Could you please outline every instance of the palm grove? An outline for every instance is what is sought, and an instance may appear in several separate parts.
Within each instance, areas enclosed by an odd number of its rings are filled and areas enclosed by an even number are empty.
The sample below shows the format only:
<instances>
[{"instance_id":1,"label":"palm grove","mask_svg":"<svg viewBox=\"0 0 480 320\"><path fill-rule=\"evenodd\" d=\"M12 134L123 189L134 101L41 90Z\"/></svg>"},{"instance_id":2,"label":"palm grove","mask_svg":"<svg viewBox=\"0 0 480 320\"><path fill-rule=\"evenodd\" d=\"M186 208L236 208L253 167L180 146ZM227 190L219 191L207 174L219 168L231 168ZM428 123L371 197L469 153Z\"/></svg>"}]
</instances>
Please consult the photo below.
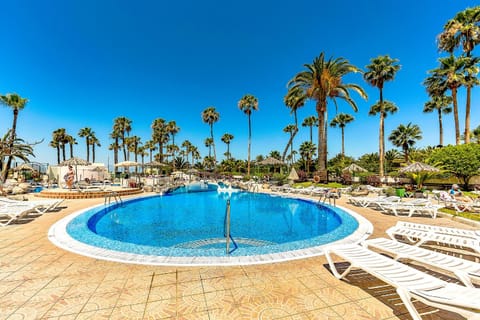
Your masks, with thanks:
<instances>
[{"instance_id":1,"label":"palm grove","mask_svg":"<svg viewBox=\"0 0 480 320\"><path fill-rule=\"evenodd\" d=\"M416 150L415 145L422 137L422 131L418 125L410 123L400 125L387 136L390 142L400 150L385 150L385 122L400 109L389 97L383 97L383 87L390 82L394 85L395 75L402 70L399 61L387 55L382 55L372 58L364 70L351 64L346 58L327 57L323 52L287 82L287 91L283 100L293 118L293 123L283 128L283 132L288 134L287 143L282 153L273 149L269 155L291 164L308 176L316 175L320 181L327 181L330 175L340 174L341 168L351 163L356 162L381 178L386 174L391 174L401 162L415 161L436 162L444 165L457 176L462 176L442 161L443 148L429 147ZM423 83L430 99L425 102L422 111L437 116L439 125L439 146L443 146L443 117L453 112L455 131L455 147L461 148L462 143L469 146L471 167L477 170L480 166L474 161L479 161L480 125L471 131L470 114L472 102L471 91L478 83L479 57L475 56L475 49L480 40L480 6L459 12L447 22L438 37L438 47L442 56L438 58L438 67L429 71ZM108 147L113 153L114 164L122 159L145 162L147 158L149 162L156 161L167 164L174 170L191 167L225 173L245 173L251 175L251 165L263 159L265 155L257 155L255 160L251 160L252 122L255 111L259 110L259 101L254 95L246 94L238 100L238 109L244 113L248 127L247 161L234 158L229 148L234 139L234 134L223 132L220 140L224 145L224 159L218 162L217 152L220 148L214 134L215 123L222 117L213 105L200 112L200 120L209 126L204 142L209 154L202 158L199 147L186 140L179 142L174 139L181 129L175 121L158 118L151 121L151 139L144 141L133 133L132 121L125 117L118 117L114 119ZM357 99L367 99L367 94L359 83L344 83L345 76L356 73L362 75L365 83L378 89L378 99L371 105L368 114L379 118L378 141L378 153L365 154L357 159L347 156L344 142L347 125L356 119L353 115L338 111L339 102L344 101L354 112L358 112ZM33 144L29 144L17 137L16 128L17 116L29 101L16 94L0 95L0 102L14 111L12 127L1 140L2 179L6 178L13 159L17 158L26 161L33 156ZM92 128L84 127L77 132L76 137L62 128L53 131L50 146L56 150L58 163L74 155L74 146L84 144L87 160L95 162L96 148L103 146ZM294 147L294 140L299 131L297 109L307 106L310 100L315 107L311 115L302 120L301 126L309 132L310 139L299 144L297 152ZM327 127L341 129L341 154L327 160ZM466 106L458 106L457 96L462 89L466 94ZM462 135L459 112L464 107L465 116ZM328 123L328 114L335 106L335 117ZM462 175L469 179L475 172ZM314 127L318 135L314 141Z\"/></svg>"}]
</instances>

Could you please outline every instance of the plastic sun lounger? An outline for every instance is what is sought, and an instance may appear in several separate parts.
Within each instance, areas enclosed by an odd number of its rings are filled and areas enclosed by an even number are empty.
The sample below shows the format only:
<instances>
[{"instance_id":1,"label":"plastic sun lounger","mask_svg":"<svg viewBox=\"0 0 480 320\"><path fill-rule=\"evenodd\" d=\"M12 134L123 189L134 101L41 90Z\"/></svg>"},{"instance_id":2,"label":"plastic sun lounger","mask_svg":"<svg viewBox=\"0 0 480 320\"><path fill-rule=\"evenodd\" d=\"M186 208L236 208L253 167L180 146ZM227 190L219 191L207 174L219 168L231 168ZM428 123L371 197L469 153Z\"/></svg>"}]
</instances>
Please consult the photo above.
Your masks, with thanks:
<instances>
[{"instance_id":1,"label":"plastic sun lounger","mask_svg":"<svg viewBox=\"0 0 480 320\"><path fill-rule=\"evenodd\" d=\"M338 279L343 279L354 268L359 268L396 288L397 292L410 314L414 320L421 320L421 317L412 302L412 299L416 299L427 305L457 313L469 319L480 319L480 289L462 286L457 284L449 283L440 279L425 273L363 247L356 245L346 245L342 246L332 246L326 249L326 257L333 274ZM338 271L332 259L332 253L351 264L341 275Z\"/></svg>"},{"instance_id":2,"label":"plastic sun lounger","mask_svg":"<svg viewBox=\"0 0 480 320\"><path fill-rule=\"evenodd\" d=\"M397 240L397 235L407 240L409 243L419 247L427 243L435 243L440 244L446 248L444 249L456 250L460 248L464 254L466 249L470 250L479 257L480 251L480 239L473 239L473 238L456 235L447 234L415 229L407 228L400 225L396 225L386 230L386 232L392 240Z\"/></svg>"},{"instance_id":3,"label":"plastic sun lounger","mask_svg":"<svg viewBox=\"0 0 480 320\"><path fill-rule=\"evenodd\" d=\"M35 207L35 205L26 203L24 204L10 204L4 205L0 207L0 227L4 227L14 222L22 219L28 215Z\"/></svg>"},{"instance_id":4,"label":"plastic sun lounger","mask_svg":"<svg viewBox=\"0 0 480 320\"><path fill-rule=\"evenodd\" d=\"M444 206L432 204L428 201L429 202L423 201L412 201L410 202L402 202L386 204L382 205L385 212L390 212L399 217L402 213L406 213L408 217L412 217L415 214L421 214L419 215L427 214L431 216L432 218L436 218L439 209Z\"/></svg>"},{"instance_id":5,"label":"plastic sun lounger","mask_svg":"<svg viewBox=\"0 0 480 320\"><path fill-rule=\"evenodd\" d=\"M395 260L403 259L415 261L424 265L428 265L440 269L448 271L454 274L459 280L463 282L465 286L473 287L472 280L480 281L480 263L477 263L452 256L447 255L442 253L410 245L393 240L384 238L378 238L374 239L370 239L363 242L363 245L369 248L372 247L381 251L391 254Z\"/></svg>"},{"instance_id":6,"label":"plastic sun lounger","mask_svg":"<svg viewBox=\"0 0 480 320\"><path fill-rule=\"evenodd\" d=\"M396 226L406 228L419 230L433 232L443 234L458 236L470 238L475 239L480 239L480 230L473 230L457 228L437 226L425 224L415 223L403 221L398 221Z\"/></svg>"}]
</instances>

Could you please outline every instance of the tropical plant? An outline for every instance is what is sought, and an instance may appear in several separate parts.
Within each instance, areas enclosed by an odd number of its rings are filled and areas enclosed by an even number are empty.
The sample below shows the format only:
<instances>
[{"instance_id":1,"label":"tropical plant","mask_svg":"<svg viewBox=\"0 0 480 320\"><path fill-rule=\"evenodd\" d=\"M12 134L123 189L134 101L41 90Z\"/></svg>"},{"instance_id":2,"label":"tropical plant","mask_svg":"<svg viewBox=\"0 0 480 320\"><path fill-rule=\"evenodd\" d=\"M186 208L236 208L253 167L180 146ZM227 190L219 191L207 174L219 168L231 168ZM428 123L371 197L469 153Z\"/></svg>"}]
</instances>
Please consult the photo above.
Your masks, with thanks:
<instances>
[{"instance_id":1,"label":"tropical plant","mask_svg":"<svg viewBox=\"0 0 480 320\"><path fill-rule=\"evenodd\" d=\"M478 144L480 144L480 125L476 127L472 132L472 138L473 138L472 140Z\"/></svg>"},{"instance_id":2,"label":"tropical plant","mask_svg":"<svg viewBox=\"0 0 480 320\"><path fill-rule=\"evenodd\" d=\"M378 153L368 153L359 157L359 158L356 163L365 169L370 172L378 172L379 166L379 157Z\"/></svg>"},{"instance_id":3,"label":"tropical plant","mask_svg":"<svg viewBox=\"0 0 480 320\"><path fill-rule=\"evenodd\" d=\"M69 145L70 154L70 158L73 158L74 156L73 149L73 145L77 145L78 144L76 140L73 136L69 135L66 135L66 140Z\"/></svg>"},{"instance_id":4,"label":"tropical plant","mask_svg":"<svg viewBox=\"0 0 480 320\"><path fill-rule=\"evenodd\" d=\"M443 125L442 114L447 114L452 112L452 107L450 106L452 102L452 98L448 96L442 95L436 95L429 92L436 92L433 90L426 90L430 93L431 100L425 103L423 111L427 113L430 112L437 111L439 124L439 145L443 146Z\"/></svg>"},{"instance_id":5,"label":"tropical plant","mask_svg":"<svg viewBox=\"0 0 480 320\"><path fill-rule=\"evenodd\" d=\"M128 137L132 129L131 125L132 121L129 119L125 117L117 117L114 121L114 130L115 136L117 133L122 142L121 145L121 149L123 150L124 158L125 162L127 159L127 149L128 149L126 141L126 137Z\"/></svg>"},{"instance_id":6,"label":"tropical plant","mask_svg":"<svg viewBox=\"0 0 480 320\"><path fill-rule=\"evenodd\" d=\"M310 117L306 117L302 123L302 126L305 127L309 127L310 137L310 142L313 143L313 126L317 126L318 128L318 121L317 117L313 116L308 116Z\"/></svg>"},{"instance_id":7,"label":"tropical plant","mask_svg":"<svg viewBox=\"0 0 480 320\"><path fill-rule=\"evenodd\" d=\"M225 143L227 145L227 149L226 154L227 159L230 159L231 157L229 146L230 146L231 140L235 139L234 138L234 136L232 134L226 133L221 137L221 141Z\"/></svg>"},{"instance_id":8,"label":"tropical plant","mask_svg":"<svg viewBox=\"0 0 480 320\"><path fill-rule=\"evenodd\" d=\"M251 116L252 112L258 110L258 99L252 95L249 94L245 94L238 102L238 108L244 112L248 117L248 149L247 170L247 174L249 177L250 173L251 153Z\"/></svg>"},{"instance_id":9,"label":"tropical plant","mask_svg":"<svg viewBox=\"0 0 480 320\"><path fill-rule=\"evenodd\" d=\"M171 135L172 139L172 144L170 144L174 146L169 149L171 150L166 152L172 152L172 158L173 160L176 156L176 151L177 153L179 149L175 144L175 135L180 131L180 127L178 127L175 121L169 121L167 124L167 126L166 131ZM175 171L175 161L173 161L173 168Z\"/></svg>"},{"instance_id":10,"label":"tropical plant","mask_svg":"<svg viewBox=\"0 0 480 320\"><path fill-rule=\"evenodd\" d=\"M392 171L393 167L395 162L397 162L401 159L401 155L399 151L395 149L390 149L392 150L388 150L385 154L385 164L386 172L388 173Z\"/></svg>"},{"instance_id":11,"label":"tropical plant","mask_svg":"<svg viewBox=\"0 0 480 320\"><path fill-rule=\"evenodd\" d=\"M467 144L452 146L446 146L442 148L438 148L434 150L428 159L429 163L435 164L440 166L445 170L453 174L464 183L464 188L468 191L468 185L470 180L473 176L478 175L478 170L480 167L480 144Z\"/></svg>"},{"instance_id":12,"label":"tropical plant","mask_svg":"<svg viewBox=\"0 0 480 320\"><path fill-rule=\"evenodd\" d=\"M388 139L391 141L394 146L402 148L404 155L405 162L408 162L409 156L409 149L415 145L416 141L422 139L422 132L419 126L414 124L409 123L406 125L400 124L396 129L392 131Z\"/></svg>"},{"instance_id":13,"label":"tropical plant","mask_svg":"<svg viewBox=\"0 0 480 320\"><path fill-rule=\"evenodd\" d=\"M167 129L167 124L165 120L161 118L156 118L153 122L151 126L152 130L152 141L154 141L154 143L158 144L158 161L163 162L164 152L164 145L166 145L169 139L169 133Z\"/></svg>"},{"instance_id":14,"label":"tropical plant","mask_svg":"<svg viewBox=\"0 0 480 320\"><path fill-rule=\"evenodd\" d=\"M95 154L96 147L100 147L101 145L99 139L96 137L94 132L92 130L92 134L90 135L89 142L90 147L91 145L92 151L92 162L95 163L96 153Z\"/></svg>"},{"instance_id":15,"label":"tropical plant","mask_svg":"<svg viewBox=\"0 0 480 320\"><path fill-rule=\"evenodd\" d=\"M293 152L293 138L295 134L296 134L298 130L296 125L294 124L289 124L291 125L287 125L283 130L284 132L289 133L290 137L282 156L282 161L285 161L285 155L289 145L290 145L290 156Z\"/></svg>"},{"instance_id":16,"label":"tropical plant","mask_svg":"<svg viewBox=\"0 0 480 320\"><path fill-rule=\"evenodd\" d=\"M308 69L297 74L289 81L288 86L291 90L296 87L301 88L308 99L316 100L316 108L318 120L318 168L320 180L324 181L328 180L326 168L327 164L327 146L326 131L327 99L331 99L336 103L336 99L340 99L345 100L356 112L358 108L356 104L350 95L350 90L357 92L361 97L366 99L367 95L363 89L357 84L342 82L343 77L351 73L362 72L359 68L351 64L345 58L325 59L325 54L322 52L318 57L314 59L313 63L304 65Z\"/></svg>"},{"instance_id":17,"label":"tropical plant","mask_svg":"<svg viewBox=\"0 0 480 320\"><path fill-rule=\"evenodd\" d=\"M16 140L16 131L18 115L20 110L23 110L28 102L28 99L22 97L15 93L9 93L5 95L0 95L0 104L12 108L13 112L13 116L12 127L9 131L10 135L10 139L9 148L12 149L14 148L14 144ZM9 156L6 162L2 171L2 178L1 176L2 181L5 181L12 162L14 155Z\"/></svg>"},{"instance_id":18,"label":"tropical plant","mask_svg":"<svg viewBox=\"0 0 480 320\"><path fill-rule=\"evenodd\" d=\"M304 161L307 176L308 176L311 164L311 159L315 156L316 148L315 144L312 143L308 141L304 141L300 146L299 149L299 153L302 158Z\"/></svg>"},{"instance_id":19,"label":"tropical plant","mask_svg":"<svg viewBox=\"0 0 480 320\"><path fill-rule=\"evenodd\" d=\"M87 161L90 161L90 139L93 133L92 129L88 127L83 127L85 128L80 129L78 133L78 136L82 138L85 138L86 148L86 153Z\"/></svg>"},{"instance_id":20,"label":"tropical plant","mask_svg":"<svg viewBox=\"0 0 480 320\"><path fill-rule=\"evenodd\" d=\"M213 139L210 137L209 137L204 140L205 147L209 148L208 149L208 156L211 156L211 150L214 143Z\"/></svg>"},{"instance_id":21,"label":"tropical plant","mask_svg":"<svg viewBox=\"0 0 480 320\"><path fill-rule=\"evenodd\" d=\"M277 150L272 150L271 152L270 150L269 157L270 157L274 158L278 160L282 159L281 158L281 155L279 151Z\"/></svg>"},{"instance_id":22,"label":"tropical plant","mask_svg":"<svg viewBox=\"0 0 480 320\"><path fill-rule=\"evenodd\" d=\"M7 170L6 164L9 158L15 159L19 159L25 162L30 162L29 157L35 157L33 150L33 146L42 142L28 143L23 139L15 137L12 144L11 138L12 136L12 128L0 139L0 163L2 166L2 176L7 177L9 168Z\"/></svg>"},{"instance_id":23,"label":"tropical plant","mask_svg":"<svg viewBox=\"0 0 480 320\"><path fill-rule=\"evenodd\" d=\"M290 138L284 150L282 157L282 161L285 161L286 154L290 145L291 152L293 148L293 141L295 136L298 132L298 125L297 110L304 106L306 100L306 96L303 91L303 89L297 87L292 89L288 91L284 98L284 102L286 106L290 109L294 116L294 127L291 132Z\"/></svg>"},{"instance_id":24,"label":"tropical plant","mask_svg":"<svg viewBox=\"0 0 480 320\"><path fill-rule=\"evenodd\" d=\"M338 126L341 130L341 153L343 157L345 154L344 132L344 130L346 125L354 120L354 117L349 114L341 113L339 113L334 117L330 123L331 128L332 127L336 127Z\"/></svg>"},{"instance_id":25,"label":"tropical plant","mask_svg":"<svg viewBox=\"0 0 480 320\"><path fill-rule=\"evenodd\" d=\"M478 58L472 58L472 52L476 45L480 43L480 6L472 8L468 8L458 13L444 25L444 31L440 34L438 43L439 49L448 52L453 56L454 49L461 46L464 54L467 59L465 69L465 82L463 83L467 89L466 105L465 112L465 143L470 143L470 119L471 97L471 91L474 86L480 84L476 77L478 73Z\"/></svg>"},{"instance_id":26,"label":"tropical plant","mask_svg":"<svg viewBox=\"0 0 480 320\"><path fill-rule=\"evenodd\" d=\"M213 106L210 106L203 110L202 114L201 114L203 122L208 124L210 127L210 137L212 142L213 152L214 161L216 164L216 152L214 136L213 131L213 124L217 122L219 120L220 116L219 114Z\"/></svg>"},{"instance_id":27,"label":"tropical plant","mask_svg":"<svg viewBox=\"0 0 480 320\"><path fill-rule=\"evenodd\" d=\"M380 178L384 176L385 143L384 132L384 120L386 113L384 110L388 110L389 106L384 106L383 90L385 82L392 81L397 73L400 69L400 65L397 64L398 60L390 58L387 54L384 56L379 56L370 60L370 64L366 66L367 70L364 74L364 80L373 86L379 89L379 100L370 110L369 114L374 115L378 113L380 114L379 134L379 172Z\"/></svg>"}]
</instances>

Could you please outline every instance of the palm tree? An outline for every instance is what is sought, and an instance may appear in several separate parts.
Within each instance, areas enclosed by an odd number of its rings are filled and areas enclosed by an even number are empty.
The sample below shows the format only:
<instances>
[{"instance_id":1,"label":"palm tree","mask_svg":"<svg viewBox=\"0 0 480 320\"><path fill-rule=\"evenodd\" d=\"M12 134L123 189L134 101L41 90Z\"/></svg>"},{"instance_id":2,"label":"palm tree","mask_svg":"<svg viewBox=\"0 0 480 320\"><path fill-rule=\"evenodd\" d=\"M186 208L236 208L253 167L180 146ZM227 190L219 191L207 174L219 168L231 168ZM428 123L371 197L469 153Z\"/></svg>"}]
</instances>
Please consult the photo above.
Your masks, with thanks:
<instances>
[{"instance_id":1,"label":"palm tree","mask_svg":"<svg viewBox=\"0 0 480 320\"><path fill-rule=\"evenodd\" d=\"M12 127L10 131L10 139L9 148L13 149L16 136L16 131L18 115L20 110L23 110L28 102L28 99L22 97L15 93L11 93L4 95L0 95L0 104L2 104L13 109L13 118ZM13 155L9 156L2 170L2 181L5 181L9 168L10 170L12 159L13 159Z\"/></svg>"},{"instance_id":2,"label":"palm tree","mask_svg":"<svg viewBox=\"0 0 480 320\"><path fill-rule=\"evenodd\" d=\"M87 152L86 150L87 161L89 161L90 157L90 139L91 137L94 133L91 128L87 127L83 127L85 128L80 129L78 133L79 138L80 137L85 137L86 147Z\"/></svg>"},{"instance_id":3,"label":"palm tree","mask_svg":"<svg viewBox=\"0 0 480 320\"><path fill-rule=\"evenodd\" d=\"M0 164L4 163L6 158L17 158L26 162L30 162L29 158L30 156L34 157L33 146L41 142L30 143L26 143L22 138L15 137L12 144L11 138L12 136L12 129L9 129L6 133L0 140ZM8 172L4 172L1 174L6 176Z\"/></svg>"},{"instance_id":4,"label":"palm tree","mask_svg":"<svg viewBox=\"0 0 480 320\"><path fill-rule=\"evenodd\" d=\"M73 145L74 145L78 144L75 138L76 137L74 137L70 135L66 135L66 140L69 145L70 154L70 158L72 158L74 157L73 152Z\"/></svg>"},{"instance_id":5,"label":"palm tree","mask_svg":"<svg viewBox=\"0 0 480 320\"><path fill-rule=\"evenodd\" d=\"M209 152L208 156L211 157L211 151L213 143L213 139L210 137L209 137L204 140L205 147L209 148L208 149L208 153Z\"/></svg>"},{"instance_id":6,"label":"palm tree","mask_svg":"<svg viewBox=\"0 0 480 320\"><path fill-rule=\"evenodd\" d=\"M432 99L425 103L424 107L423 112L427 113L432 112L436 110L438 115L439 127L439 145L443 146L443 125L442 114L447 114L452 112L452 107L450 106L452 102L452 98L450 96L440 95L430 95L431 98Z\"/></svg>"},{"instance_id":7,"label":"palm tree","mask_svg":"<svg viewBox=\"0 0 480 320\"><path fill-rule=\"evenodd\" d=\"M169 121L167 124L167 126L166 131L171 135L172 139L172 145L176 146L175 145L175 135L180 131L180 127L178 127L175 121ZM176 158L175 157L175 153L178 148L173 148L172 151L172 159ZM173 166L175 170L175 164L173 161Z\"/></svg>"},{"instance_id":8,"label":"palm tree","mask_svg":"<svg viewBox=\"0 0 480 320\"><path fill-rule=\"evenodd\" d=\"M153 132L152 133L152 141L153 141L158 144L158 157L160 162L163 162L163 155L164 157L163 147L166 143L168 140L167 124L165 120L161 118L156 118L153 122L151 126Z\"/></svg>"},{"instance_id":9,"label":"palm tree","mask_svg":"<svg viewBox=\"0 0 480 320\"><path fill-rule=\"evenodd\" d=\"M315 154L316 145L310 142L306 141L301 144L299 148L299 153L303 160L304 159L306 170L307 175L308 177L311 160Z\"/></svg>"},{"instance_id":10,"label":"palm tree","mask_svg":"<svg viewBox=\"0 0 480 320\"><path fill-rule=\"evenodd\" d=\"M185 149L183 153L185 155L186 159L187 162L188 160L188 155L189 155L191 150L193 146L191 142L188 140L186 140L182 142L181 147ZM192 164L193 166L193 163Z\"/></svg>"},{"instance_id":11,"label":"palm tree","mask_svg":"<svg viewBox=\"0 0 480 320\"><path fill-rule=\"evenodd\" d=\"M122 140L121 147L123 151L125 162L127 159L127 148L126 137L128 137L130 132L131 132L132 127L131 126L132 121L129 119L125 117L117 117L114 121L114 131L118 133L121 140Z\"/></svg>"},{"instance_id":12,"label":"palm tree","mask_svg":"<svg viewBox=\"0 0 480 320\"><path fill-rule=\"evenodd\" d=\"M446 90L450 89L453 105L453 109L455 128L455 141L458 146L460 143L460 132L458 108L457 95L458 88L465 82L465 76L462 70L465 66L466 60L465 58L456 58L452 55L445 58L439 58L440 66L436 69L428 71L430 75L426 81L426 86L432 85L433 81L441 94L444 94ZM427 80L431 80L428 83Z\"/></svg>"},{"instance_id":13,"label":"palm tree","mask_svg":"<svg viewBox=\"0 0 480 320\"><path fill-rule=\"evenodd\" d=\"M302 107L303 107L306 101L306 96L301 88L297 87L295 88L291 88L287 93L284 98L284 102L286 106L290 109L294 116L294 129L291 133L290 138L284 150L282 157L282 161L285 161L286 154L289 147L292 151L293 146L293 142L294 138L298 132L298 125L297 110Z\"/></svg>"},{"instance_id":14,"label":"palm tree","mask_svg":"<svg viewBox=\"0 0 480 320\"><path fill-rule=\"evenodd\" d=\"M389 101L385 101L381 104L378 100L377 103L371 106L369 111L369 115L374 116L378 113L380 116L380 128L379 133L380 131L379 138L380 136L379 142L383 151L385 150L384 127L384 121L388 114L393 114L398 111L398 107L394 103ZM384 175L384 161L385 157L380 155L380 146L379 148L379 175L382 176Z\"/></svg>"},{"instance_id":15,"label":"palm tree","mask_svg":"<svg viewBox=\"0 0 480 320\"><path fill-rule=\"evenodd\" d=\"M94 132L92 130L92 133L89 138L89 143L92 148L92 163L95 163L95 147L99 147L101 146L100 142L97 137L96 137Z\"/></svg>"},{"instance_id":16,"label":"palm tree","mask_svg":"<svg viewBox=\"0 0 480 320\"><path fill-rule=\"evenodd\" d=\"M67 141L66 136L66 131L64 128L60 128L53 131L52 136L51 146L57 148L57 153L58 157L57 158L59 164L61 160L60 156L60 152L61 150L63 156L63 160L65 160L65 145Z\"/></svg>"},{"instance_id":17,"label":"palm tree","mask_svg":"<svg viewBox=\"0 0 480 320\"><path fill-rule=\"evenodd\" d=\"M396 74L400 70L400 66L396 64L399 60L390 58L387 54L386 56L381 56L371 59L370 64L366 66L367 70L364 75L364 80L373 86L379 88L379 110L383 110L384 108L383 90L385 82L393 80ZM380 177L384 176L385 141L384 136L384 112L380 112L379 141L379 173Z\"/></svg>"},{"instance_id":18,"label":"palm tree","mask_svg":"<svg viewBox=\"0 0 480 320\"><path fill-rule=\"evenodd\" d=\"M397 147L401 147L404 153L405 162L408 162L409 156L409 149L415 145L416 141L422 139L422 133L420 127L417 125L412 125L410 122L406 125L400 124L396 129L392 131L388 139Z\"/></svg>"},{"instance_id":19,"label":"palm tree","mask_svg":"<svg viewBox=\"0 0 480 320\"><path fill-rule=\"evenodd\" d=\"M251 117L252 111L258 110L258 99L252 95L248 94L246 94L238 101L238 105L239 109L243 111L248 117L248 133L249 131L248 140L248 150L247 171L247 175L250 176L251 144Z\"/></svg>"},{"instance_id":20,"label":"palm tree","mask_svg":"<svg viewBox=\"0 0 480 320\"><path fill-rule=\"evenodd\" d=\"M361 97L366 99L367 95L363 89L358 85L351 83L343 83L342 78L351 73L361 72L361 70L343 58L325 60L323 51L319 57L315 58L312 64L305 64L306 70L295 75L293 79L289 81L288 86L290 88L298 87L303 89L307 97L316 101L316 108L318 120L318 169L320 178L323 182L328 180L327 173L327 151L326 130L327 98L334 100L336 105L336 98L344 100L356 111L358 110L357 105L350 95L350 90L357 92Z\"/></svg>"},{"instance_id":21,"label":"palm tree","mask_svg":"<svg viewBox=\"0 0 480 320\"><path fill-rule=\"evenodd\" d=\"M213 106L211 106L203 110L202 114L201 114L203 122L209 124L210 128L210 135L212 143L214 157L214 161L216 164L216 151L214 138L213 131L213 124L217 122L219 119L219 114Z\"/></svg>"},{"instance_id":22,"label":"palm tree","mask_svg":"<svg viewBox=\"0 0 480 320\"><path fill-rule=\"evenodd\" d=\"M113 150L114 152L114 165L118 163L118 152L120 149L120 145L119 141L121 138L121 133L120 128L115 122L111 133L110 134L110 138L114 140L114 142L109 146L109 150Z\"/></svg>"},{"instance_id":23,"label":"palm tree","mask_svg":"<svg viewBox=\"0 0 480 320\"><path fill-rule=\"evenodd\" d=\"M472 52L476 45L480 43L480 7L478 6L473 8L469 8L456 14L454 18L449 20L444 26L444 30L439 36L439 49L448 52L452 56L455 49L461 45L466 58L472 61ZM465 143L469 143L470 137L470 118L471 96L471 91L474 86L479 84L476 74L478 73L477 62L470 61L470 66L464 69L467 82L464 83L467 89L465 123Z\"/></svg>"},{"instance_id":24,"label":"palm tree","mask_svg":"<svg viewBox=\"0 0 480 320\"><path fill-rule=\"evenodd\" d=\"M56 149L57 151L57 164L60 164L61 160L60 159L60 143L53 138L49 143L49 146Z\"/></svg>"},{"instance_id":25,"label":"palm tree","mask_svg":"<svg viewBox=\"0 0 480 320\"><path fill-rule=\"evenodd\" d=\"M342 144L342 159L345 155L344 140L344 129L347 123L353 122L354 118L354 117L349 114L342 113L338 113L330 123L331 128L332 127L337 127L341 128Z\"/></svg>"},{"instance_id":26,"label":"palm tree","mask_svg":"<svg viewBox=\"0 0 480 320\"><path fill-rule=\"evenodd\" d=\"M288 142L285 150L282 156L282 161L285 161L285 157L286 151L289 145L290 145L290 154L292 154L293 150L293 138L296 133L298 130L296 125L294 124L289 124L282 130L285 132L290 134L289 142Z\"/></svg>"},{"instance_id":27,"label":"palm tree","mask_svg":"<svg viewBox=\"0 0 480 320\"><path fill-rule=\"evenodd\" d=\"M318 121L317 117L313 116L308 116L310 117L305 118L301 125L304 127L309 127L310 131L310 143L313 143L313 126L318 126Z\"/></svg>"},{"instance_id":28,"label":"palm tree","mask_svg":"<svg viewBox=\"0 0 480 320\"><path fill-rule=\"evenodd\" d=\"M147 149L149 153L149 160L151 163L152 159L152 152L156 150L156 146L154 141L150 140L148 140L144 143L144 147L146 151Z\"/></svg>"},{"instance_id":29,"label":"palm tree","mask_svg":"<svg viewBox=\"0 0 480 320\"><path fill-rule=\"evenodd\" d=\"M227 145L227 149L226 153L227 155L227 159L230 159L231 153L230 155L229 147L232 139L233 141L234 137L234 136L228 133L226 133L221 137L221 141L225 143Z\"/></svg>"}]
</instances>

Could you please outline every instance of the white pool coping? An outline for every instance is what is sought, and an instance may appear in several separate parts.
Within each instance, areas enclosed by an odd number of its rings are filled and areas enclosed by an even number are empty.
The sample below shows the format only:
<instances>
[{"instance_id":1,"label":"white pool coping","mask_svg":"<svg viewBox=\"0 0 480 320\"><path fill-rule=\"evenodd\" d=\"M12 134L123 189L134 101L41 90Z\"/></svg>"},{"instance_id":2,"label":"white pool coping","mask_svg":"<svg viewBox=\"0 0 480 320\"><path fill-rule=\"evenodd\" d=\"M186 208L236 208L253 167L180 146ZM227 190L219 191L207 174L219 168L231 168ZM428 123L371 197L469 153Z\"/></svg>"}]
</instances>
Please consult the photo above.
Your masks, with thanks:
<instances>
[{"instance_id":1,"label":"white pool coping","mask_svg":"<svg viewBox=\"0 0 480 320\"><path fill-rule=\"evenodd\" d=\"M48 237L51 242L62 249L81 255L97 259L125 263L158 266L230 266L264 264L282 262L319 256L323 255L326 247L333 245L359 243L368 238L373 232L373 225L367 219L355 212L342 206L335 206L345 211L357 220L359 225L357 229L351 234L339 240L324 245L289 251L267 254L248 256L227 256L223 257L213 256L194 257L188 256L166 256L146 255L110 250L89 245L72 238L67 231L67 225L71 220L89 210L96 208L104 207L104 205L98 205L78 211L63 218L50 227L48 233Z\"/></svg>"}]
</instances>

